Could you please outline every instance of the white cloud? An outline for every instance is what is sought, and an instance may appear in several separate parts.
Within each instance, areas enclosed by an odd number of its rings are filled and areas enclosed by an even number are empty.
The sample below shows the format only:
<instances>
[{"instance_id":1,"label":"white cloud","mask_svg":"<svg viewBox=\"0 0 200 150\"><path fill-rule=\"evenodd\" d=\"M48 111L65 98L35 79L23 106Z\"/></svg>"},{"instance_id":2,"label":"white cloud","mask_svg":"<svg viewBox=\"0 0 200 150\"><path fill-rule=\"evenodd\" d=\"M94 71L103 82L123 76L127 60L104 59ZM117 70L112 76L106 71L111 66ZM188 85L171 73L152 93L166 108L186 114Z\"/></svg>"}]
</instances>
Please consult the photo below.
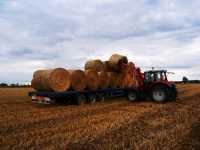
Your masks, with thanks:
<instances>
[{"instance_id":1,"label":"white cloud","mask_svg":"<svg viewBox=\"0 0 200 150\"><path fill-rule=\"evenodd\" d=\"M159 68L163 67L176 72L175 79L181 79L183 75L187 75L190 79L199 79L200 73L198 68L200 55L200 39L199 35L200 31L200 13L199 9L200 3L198 0L187 1L189 0L145 0L138 1L126 0L120 0L116 1L112 0L55 0L41 1L37 0L33 1L22 0L14 1L8 1L0 2L0 57L5 58L0 61L1 70L0 81L13 81L30 80L32 72L36 69L42 67L48 68L55 67L82 68L85 60L97 57L103 59L107 59L112 53L117 52L126 55L138 65L146 69L149 67L155 66Z\"/></svg>"}]
</instances>

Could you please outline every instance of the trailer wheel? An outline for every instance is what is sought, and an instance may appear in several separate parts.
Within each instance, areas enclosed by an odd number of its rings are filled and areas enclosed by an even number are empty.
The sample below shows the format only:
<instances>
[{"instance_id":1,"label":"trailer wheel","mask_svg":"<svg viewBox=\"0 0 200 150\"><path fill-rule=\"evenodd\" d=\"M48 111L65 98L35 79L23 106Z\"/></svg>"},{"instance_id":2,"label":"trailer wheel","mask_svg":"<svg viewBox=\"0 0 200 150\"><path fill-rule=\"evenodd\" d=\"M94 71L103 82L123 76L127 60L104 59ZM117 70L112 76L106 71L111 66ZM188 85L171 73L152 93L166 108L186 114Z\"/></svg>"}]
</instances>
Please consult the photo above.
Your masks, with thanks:
<instances>
[{"instance_id":1,"label":"trailer wheel","mask_svg":"<svg viewBox=\"0 0 200 150\"><path fill-rule=\"evenodd\" d=\"M96 102L96 98L95 94L91 94L89 95L88 96L88 103L93 104Z\"/></svg>"},{"instance_id":2,"label":"trailer wheel","mask_svg":"<svg viewBox=\"0 0 200 150\"><path fill-rule=\"evenodd\" d=\"M105 100L105 95L103 93L99 93L97 96L97 100L100 102L104 102Z\"/></svg>"},{"instance_id":3,"label":"trailer wheel","mask_svg":"<svg viewBox=\"0 0 200 150\"><path fill-rule=\"evenodd\" d=\"M86 99L84 95L80 94L81 95L77 95L75 98L75 101L77 105L82 105L86 103Z\"/></svg>"},{"instance_id":4,"label":"trailer wheel","mask_svg":"<svg viewBox=\"0 0 200 150\"><path fill-rule=\"evenodd\" d=\"M136 101L138 97L137 96L137 92L135 91L128 91L127 98L128 100L132 102Z\"/></svg>"}]
</instances>

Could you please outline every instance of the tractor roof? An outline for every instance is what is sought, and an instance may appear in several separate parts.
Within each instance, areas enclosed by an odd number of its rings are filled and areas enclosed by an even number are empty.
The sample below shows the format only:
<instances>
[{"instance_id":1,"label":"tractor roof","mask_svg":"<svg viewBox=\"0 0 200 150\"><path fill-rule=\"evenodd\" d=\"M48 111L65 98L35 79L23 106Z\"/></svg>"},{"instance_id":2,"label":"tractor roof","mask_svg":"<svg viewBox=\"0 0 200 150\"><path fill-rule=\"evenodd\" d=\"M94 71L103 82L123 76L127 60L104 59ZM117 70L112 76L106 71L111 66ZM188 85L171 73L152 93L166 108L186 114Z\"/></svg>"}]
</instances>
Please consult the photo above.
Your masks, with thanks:
<instances>
[{"instance_id":1,"label":"tractor roof","mask_svg":"<svg viewBox=\"0 0 200 150\"><path fill-rule=\"evenodd\" d=\"M150 70L143 72L146 73L151 73L164 72L165 72L166 74L167 70Z\"/></svg>"}]
</instances>

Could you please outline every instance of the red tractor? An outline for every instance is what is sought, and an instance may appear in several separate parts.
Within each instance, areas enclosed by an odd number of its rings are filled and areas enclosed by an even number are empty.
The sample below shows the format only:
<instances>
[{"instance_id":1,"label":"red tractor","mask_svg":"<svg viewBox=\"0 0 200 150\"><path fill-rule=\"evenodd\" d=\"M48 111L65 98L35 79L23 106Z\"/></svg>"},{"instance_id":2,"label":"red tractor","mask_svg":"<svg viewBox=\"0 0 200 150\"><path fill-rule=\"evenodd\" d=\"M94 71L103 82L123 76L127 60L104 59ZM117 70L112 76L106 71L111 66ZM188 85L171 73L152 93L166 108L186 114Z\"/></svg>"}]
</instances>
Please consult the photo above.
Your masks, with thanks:
<instances>
[{"instance_id":1,"label":"red tractor","mask_svg":"<svg viewBox=\"0 0 200 150\"><path fill-rule=\"evenodd\" d=\"M157 102L164 102L168 100L175 100L177 96L177 92L176 85L175 86L174 82L168 81L167 76L167 71L165 70L152 70L146 71L143 73L141 73L139 68L137 68L136 71L136 75L139 85L139 90L134 92L129 93L129 95L128 99L132 101L135 101L138 97L142 98L149 97L153 100Z\"/></svg>"}]
</instances>

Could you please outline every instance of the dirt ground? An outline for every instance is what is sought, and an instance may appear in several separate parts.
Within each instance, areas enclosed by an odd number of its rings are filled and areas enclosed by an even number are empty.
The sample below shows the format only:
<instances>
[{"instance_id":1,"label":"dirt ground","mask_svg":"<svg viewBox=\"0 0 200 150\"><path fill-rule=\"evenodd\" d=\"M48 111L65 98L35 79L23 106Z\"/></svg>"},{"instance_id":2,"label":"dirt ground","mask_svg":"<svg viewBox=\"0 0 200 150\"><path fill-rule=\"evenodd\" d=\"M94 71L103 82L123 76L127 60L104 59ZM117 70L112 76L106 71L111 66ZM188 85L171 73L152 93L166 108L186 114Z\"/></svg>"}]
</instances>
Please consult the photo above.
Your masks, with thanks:
<instances>
[{"instance_id":1,"label":"dirt ground","mask_svg":"<svg viewBox=\"0 0 200 150\"><path fill-rule=\"evenodd\" d=\"M143 101L132 103L129 102L124 99L114 99L103 102L99 102L95 104L89 104L81 106L69 105L54 105L46 106L33 104L27 94L32 89L26 88L0 88L0 149L70 149L140 149L144 150L147 149L178 149L182 150L195 149L200 149L200 85L196 84L189 84L183 85L178 85L179 96L177 100L163 104L159 104L149 101Z\"/></svg>"}]
</instances>

